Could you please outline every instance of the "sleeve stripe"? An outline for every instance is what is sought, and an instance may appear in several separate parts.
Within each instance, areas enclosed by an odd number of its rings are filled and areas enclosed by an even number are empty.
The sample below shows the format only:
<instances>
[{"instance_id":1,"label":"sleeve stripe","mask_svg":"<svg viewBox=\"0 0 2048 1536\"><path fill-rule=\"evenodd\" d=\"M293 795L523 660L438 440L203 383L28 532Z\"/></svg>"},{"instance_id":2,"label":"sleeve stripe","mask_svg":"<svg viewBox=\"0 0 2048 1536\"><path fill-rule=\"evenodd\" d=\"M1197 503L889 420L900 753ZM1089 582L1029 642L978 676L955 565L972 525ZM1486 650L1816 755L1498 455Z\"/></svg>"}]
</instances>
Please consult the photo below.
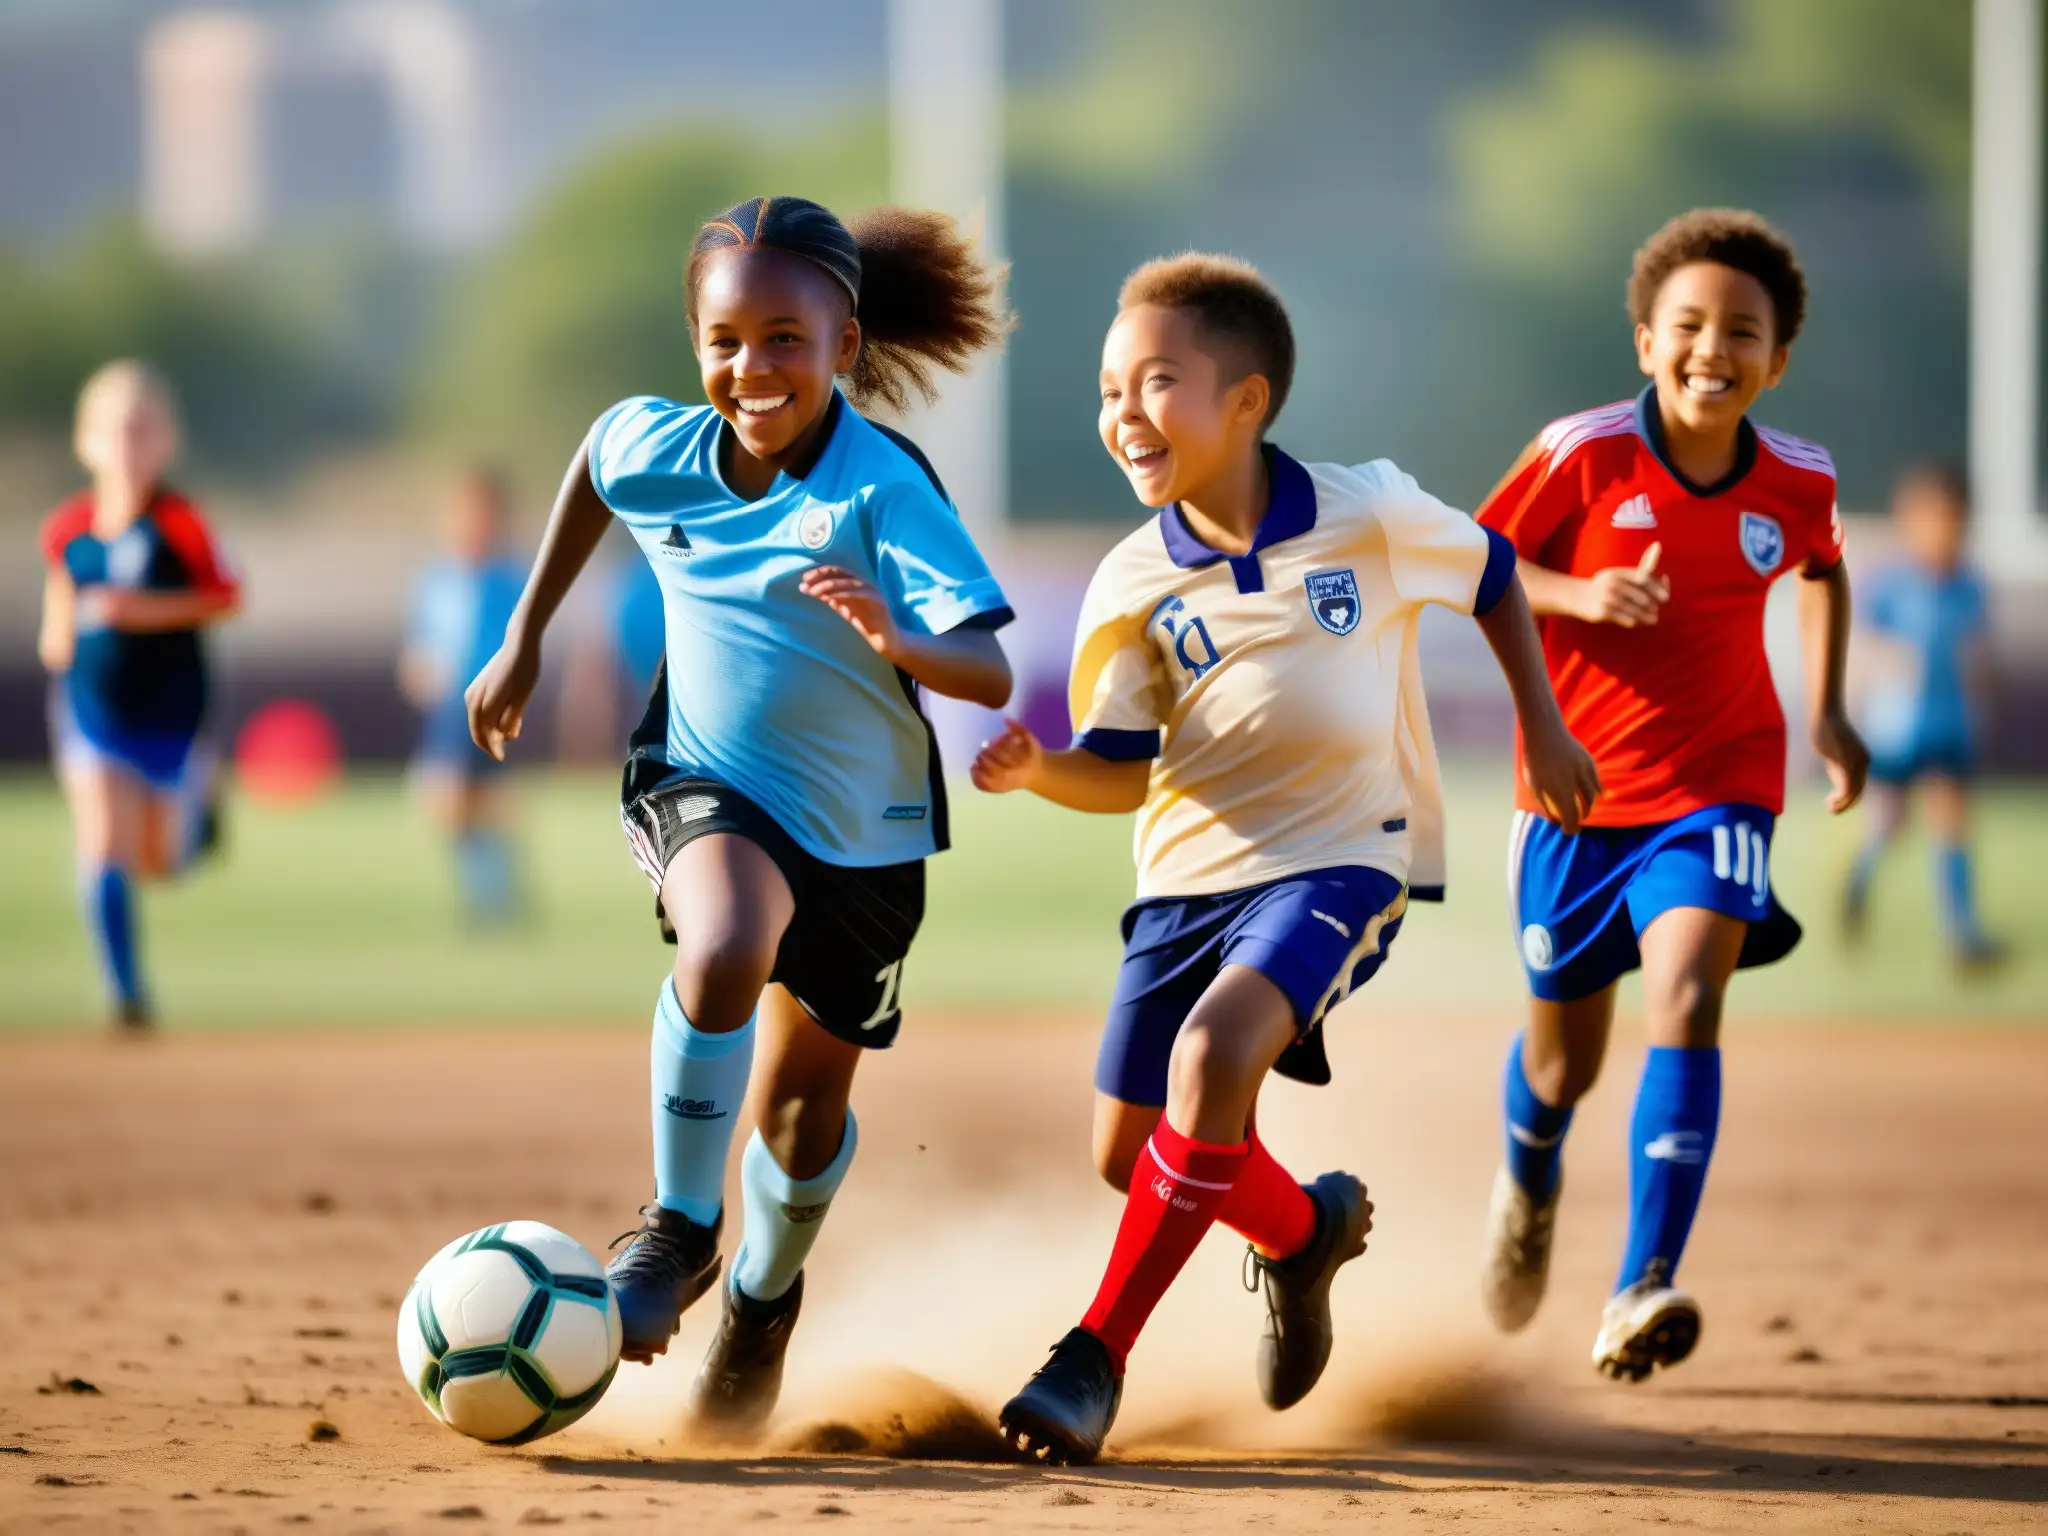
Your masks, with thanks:
<instances>
[{"instance_id":1,"label":"sleeve stripe","mask_svg":"<svg viewBox=\"0 0 2048 1536\"><path fill-rule=\"evenodd\" d=\"M1506 594L1516 567L1515 547L1507 538L1488 526L1484 530L1488 546L1487 559L1478 587L1473 609L1474 616L1483 616L1491 612Z\"/></svg>"},{"instance_id":2,"label":"sleeve stripe","mask_svg":"<svg viewBox=\"0 0 2048 1536\"><path fill-rule=\"evenodd\" d=\"M1075 747L1111 762L1123 762L1149 760L1159 756L1161 734L1157 729L1145 730L1119 729L1098 727L1082 731L1073 743Z\"/></svg>"},{"instance_id":3,"label":"sleeve stripe","mask_svg":"<svg viewBox=\"0 0 2048 1536\"><path fill-rule=\"evenodd\" d=\"M1561 462L1585 442L1603 437L1619 435L1634 430L1634 401L1623 401L1561 419L1546 426L1537 441L1554 462Z\"/></svg>"},{"instance_id":4,"label":"sleeve stripe","mask_svg":"<svg viewBox=\"0 0 2048 1536\"><path fill-rule=\"evenodd\" d=\"M1831 478L1835 477L1836 472L1833 460L1827 449L1821 445L1769 427L1758 426L1756 430L1759 438L1776 456L1793 466L1825 474Z\"/></svg>"}]
</instances>

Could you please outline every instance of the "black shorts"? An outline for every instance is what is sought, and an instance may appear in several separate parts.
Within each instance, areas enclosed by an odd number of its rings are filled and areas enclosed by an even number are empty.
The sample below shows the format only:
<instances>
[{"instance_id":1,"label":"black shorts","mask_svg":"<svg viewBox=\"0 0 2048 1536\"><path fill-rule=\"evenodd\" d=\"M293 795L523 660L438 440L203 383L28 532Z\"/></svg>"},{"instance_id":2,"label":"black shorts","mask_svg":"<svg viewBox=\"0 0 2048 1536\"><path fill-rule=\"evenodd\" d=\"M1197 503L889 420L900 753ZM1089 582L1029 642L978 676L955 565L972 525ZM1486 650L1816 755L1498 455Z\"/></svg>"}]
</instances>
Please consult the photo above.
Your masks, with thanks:
<instances>
[{"instance_id":1,"label":"black shorts","mask_svg":"<svg viewBox=\"0 0 2048 1536\"><path fill-rule=\"evenodd\" d=\"M900 989L904 959L923 918L925 887L923 859L870 868L831 865L802 848L767 812L730 786L673 771L647 788L650 764L638 753L629 763L622 789L621 820L629 846L656 889L655 913L665 940L675 942L675 928L659 896L663 875L677 852L695 839L715 833L737 834L763 849L777 865L794 896L795 914L781 941L771 981L782 985L826 1032L852 1044L875 1049L891 1046L900 1026Z\"/></svg>"}]
</instances>

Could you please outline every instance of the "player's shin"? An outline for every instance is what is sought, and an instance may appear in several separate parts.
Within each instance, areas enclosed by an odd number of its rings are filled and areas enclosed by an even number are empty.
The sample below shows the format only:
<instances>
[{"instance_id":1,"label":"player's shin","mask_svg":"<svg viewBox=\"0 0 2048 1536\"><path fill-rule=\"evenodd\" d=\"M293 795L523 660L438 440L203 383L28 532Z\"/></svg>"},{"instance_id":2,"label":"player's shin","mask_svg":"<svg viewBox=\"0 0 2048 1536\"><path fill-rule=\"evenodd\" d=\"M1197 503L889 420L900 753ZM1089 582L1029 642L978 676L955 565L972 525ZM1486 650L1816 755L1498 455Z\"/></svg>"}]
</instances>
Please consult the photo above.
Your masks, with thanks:
<instances>
[{"instance_id":1,"label":"player's shin","mask_svg":"<svg viewBox=\"0 0 2048 1536\"><path fill-rule=\"evenodd\" d=\"M801 1272L830 1206L849 1169L857 1147L857 1125L851 1110L847 1112L840 1146L828 1167L810 1179L796 1179L780 1166L757 1130L752 1136L742 1157L741 1180L745 1222L743 1241L732 1270L732 1283L746 1297L762 1302L781 1299Z\"/></svg>"},{"instance_id":2,"label":"player's shin","mask_svg":"<svg viewBox=\"0 0 2048 1536\"><path fill-rule=\"evenodd\" d=\"M125 1009L141 1005L142 999L139 962L137 954L132 883L126 871L113 864L99 864L86 870L81 881L80 899L108 989L115 1003Z\"/></svg>"},{"instance_id":3,"label":"player's shin","mask_svg":"<svg viewBox=\"0 0 2048 1536\"><path fill-rule=\"evenodd\" d=\"M1720 1050L1651 1047L1645 1063L1631 1124L1630 1221L1626 1252L1616 1286L1618 1292L1654 1275L1667 1286L1676 1270L1699 1205L1717 1132L1721 1097Z\"/></svg>"},{"instance_id":4,"label":"player's shin","mask_svg":"<svg viewBox=\"0 0 2048 1536\"><path fill-rule=\"evenodd\" d=\"M1135 1164L1125 1210L1101 1286L1081 1325L1105 1344L1119 1375L1145 1321L1219 1215L1249 1153L1246 1143L1229 1146L1200 1142L1179 1133L1163 1117Z\"/></svg>"},{"instance_id":5,"label":"player's shin","mask_svg":"<svg viewBox=\"0 0 2048 1536\"><path fill-rule=\"evenodd\" d=\"M699 1031L684 1017L672 979L664 983L655 1012L650 1052L653 1136L658 1204L706 1227L719 1217L730 1145L751 1072L755 1027L751 1018L738 1029L721 1034Z\"/></svg>"}]
</instances>

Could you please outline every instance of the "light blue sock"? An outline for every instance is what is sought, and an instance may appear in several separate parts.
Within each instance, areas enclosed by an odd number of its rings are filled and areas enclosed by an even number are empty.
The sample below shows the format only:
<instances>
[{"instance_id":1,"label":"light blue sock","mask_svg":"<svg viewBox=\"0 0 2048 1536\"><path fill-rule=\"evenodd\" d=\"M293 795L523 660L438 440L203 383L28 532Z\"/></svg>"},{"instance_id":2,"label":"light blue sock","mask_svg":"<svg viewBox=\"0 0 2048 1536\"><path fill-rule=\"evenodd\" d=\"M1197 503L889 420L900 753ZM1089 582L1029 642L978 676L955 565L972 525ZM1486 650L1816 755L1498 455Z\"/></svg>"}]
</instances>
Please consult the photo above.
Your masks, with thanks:
<instances>
[{"instance_id":1,"label":"light blue sock","mask_svg":"<svg viewBox=\"0 0 2048 1536\"><path fill-rule=\"evenodd\" d=\"M1572 1107L1555 1107L1541 1100L1527 1081L1523 1064L1524 1037L1518 1035L1511 1045L1505 1074L1506 1166L1524 1190L1540 1206L1549 1200L1556 1188L1560 1170L1562 1146L1573 1115Z\"/></svg>"},{"instance_id":2,"label":"light blue sock","mask_svg":"<svg viewBox=\"0 0 2048 1536\"><path fill-rule=\"evenodd\" d=\"M495 920L509 915L515 903L515 879L512 855L508 840L494 829L474 828L460 834L455 845L458 881L464 907L472 918Z\"/></svg>"},{"instance_id":3,"label":"light blue sock","mask_svg":"<svg viewBox=\"0 0 2048 1536\"><path fill-rule=\"evenodd\" d=\"M658 1203L704 1226L720 1216L728 1151L750 1077L755 1030L752 1017L737 1030L722 1034L699 1032L682 1013L671 979L663 984L654 1018L650 1055L654 1155Z\"/></svg>"},{"instance_id":4,"label":"light blue sock","mask_svg":"<svg viewBox=\"0 0 2048 1536\"><path fill-rule=\"evenodd\" d=\"M1965 943L1977 939L1979 933L1974 903L1971 859L1967 848L1960 844L1941 844L1936 853L1937 890L1945 932L1952 943Z\"/></svg>"},{"instance_id":5,"label":"light blue sock","mask_svg":"<svg viewBox=\"0 0 2048 1536\"><path fill-rule=\"evenodd\" d=\"M142 1001L131 885L126 872L114 865L97 865L87 871L81 883L82 907L93 939L106 986L119 1003L136 1004Z\"/></svg>"},{"instance_id":6,"label":"light blue sock","mask_svg":"<svg viewBox=\"0 0 2048 1536\"><path fill-rule=\"evenodd\" d=\"M851 1110L847 1112L840 1148L827 1169L810 1179L795 1180L778 1164L757 1131L743 1154L741 1179L745 1220L744 1239L732 1267L732 1284L741 1294L758 1301L772 1301L784 1295L800 1273L829 1206L845 1177L857 1148L857 1125Z\"/></svg>"},{"instance_id":7,"label":"light blue sock","mask_svg":"<svg viewBox=\"0 0 2048 1536\"><path fill-rule=\"evenodd\" d=\"M1720 1050L1651 1047L1645 1062L1631 1125L1630 1220L1627 1244L1616 1292L1629 1287L1659 1265L1666 1284L1675 1273L1700 1202L1717 1131L1721 1096Z\"/></svg>"}]
</instances>

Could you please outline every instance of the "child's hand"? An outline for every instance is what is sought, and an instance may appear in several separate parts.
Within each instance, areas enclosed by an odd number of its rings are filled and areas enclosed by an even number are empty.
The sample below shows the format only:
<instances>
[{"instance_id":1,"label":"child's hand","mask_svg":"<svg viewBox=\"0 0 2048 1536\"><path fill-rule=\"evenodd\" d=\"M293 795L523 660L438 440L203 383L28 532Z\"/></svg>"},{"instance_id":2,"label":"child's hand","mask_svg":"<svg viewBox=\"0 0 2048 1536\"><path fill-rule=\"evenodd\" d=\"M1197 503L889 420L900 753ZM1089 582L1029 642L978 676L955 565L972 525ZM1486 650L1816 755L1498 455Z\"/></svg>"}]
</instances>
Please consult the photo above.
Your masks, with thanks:
<instances>
[{"instance_id":1,"label":"child's hand","mask_svg":"<svg viewBox=\"0 0 2048 1536\"><path fill-rule=\"evenodd\" d=\"M521 735L524 710L538 682L540 666L539 647L520 644L509 637L469 685L464 695L472 740L495 760L505 761L507 743Z\"/></svg>"},{"instance_id":2,"label":"child's hand","mask_svg":"<svg viewBox=\"0 0 2048 1536\"><path fill-rule=\"evenodd\" d=\"M970 778L977 788L990 793L1005 793L1029 787L1043 764L1043 749L1035 735L1017 719L1008 719L1002 733L983 744L970 769Z\"/></svg>"},{"instance_id":3,"label":"child's hand","mask_svg":"<svg viewBox=\"0 0 2048 1536\"><path fill-rule=\"evenodd\" d=\"M1602 790L1592 755L1561 724L1532 733L1525 725L1523 743L1524 779L1546 813L1566 834L1577 834L1584 816Z\"/></svg>"},{"instance_id":4,"label":"child's hand","mask_svg":"<svg viewBox=\"0 0 2048 1536\"><path fill-rule=\"evenodd\" d=\"M872 582L839 566L817 566L803 573L799 591L820 601L856 630L877 654L893 662L899 658L901 634L885 598Z\"/></svg>"},{"instance_id":5,"label":"child's hand","mask_svg":"<svg viewBox=\"0 0 2048 1536\"><path fill-rule=\"evenodd\" d=\"M1661 607L1670 598L1670 580L1656 573L1661 556L1661 542L1652 542L1637 567L1610 567L1585 580L1585 602L1579 617L1590 623L1611 623L1626 628L1656 625Z\"/></svg>"},{"instance_id":6,"label":"child's hand","mask_svg":"<svg viewBox=\"0 0 2048 1536\"><path fill-rule=\"evenodd\" d=\"M1843 713L1832 710L1816 719L1812 733L1813 743L1824 764L1831 786L1826 808L1833 814L1839 814L1853 807L1864 790L1870 763L1870 751Z\"/></svg>"}]
</instances>

